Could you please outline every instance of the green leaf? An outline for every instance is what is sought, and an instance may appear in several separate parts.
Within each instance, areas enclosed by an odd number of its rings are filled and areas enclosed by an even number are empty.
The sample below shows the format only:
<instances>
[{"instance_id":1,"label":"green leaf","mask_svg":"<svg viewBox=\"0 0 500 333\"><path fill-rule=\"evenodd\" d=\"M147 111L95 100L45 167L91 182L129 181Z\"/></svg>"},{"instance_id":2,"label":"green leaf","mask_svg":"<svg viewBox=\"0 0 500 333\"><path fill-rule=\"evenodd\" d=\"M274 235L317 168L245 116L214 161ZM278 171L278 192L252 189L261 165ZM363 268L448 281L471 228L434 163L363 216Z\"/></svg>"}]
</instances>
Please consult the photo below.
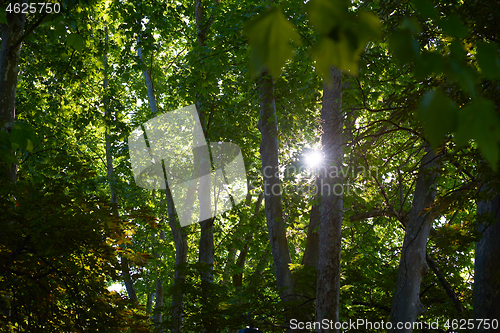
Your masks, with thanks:
<instances>
[{"instance_id":1,"label":"green leaf","mask_svg":"<svg viewBox=\"0 0 500 333\"><path fill-rule=\"evenodd\" d=\"M482 98L478 98L471 103L459 110L458 117L458 123L456 137L456 141L457 145L462 146L466 144L469 139L474 139L483 155L494 169L499 157L498 144L500 137L500 120L495 112L494 102Z\"/></svg>"},{"instance_id":2,"label":"green leaf","mask_svg":"<svg viewBox=\"0 0 500 333\"><path fill-rule=\"evenodd\" d=\"M0 7L0 24L4 24L8 25L8 21L7 21L5 8L3 8L3 5L1 9Z\"/></svg>"},{"instance_id":3,"label":"green leaf","mask_svg":"<svg viewBox=\"0 0 500 333\"><path fill-rule=\"evenodd\" d=\"M400 25L400 29L403 30L408 30L412 36L414 36L418 34L422 29L420 23L414 18L404 18L401 23Z\"/></svg>"},{"instance_id":4,"label":"green leaf","mask_svg":"<svg viewBox=\"0 0 500 333\"><path fill-rule=\"evenodd\" d=\"M29 124L18 122L16 122L10 134L11 145L13 149L18 149L18 148L32 152L34 148L34 146L38 143L38 139L32 128Z\"/></svg>"},{"instance_id":5,"label":"green leaf","mask_svg":"<svg viewBox=\"0 0 500 333\"><path fill-rule=\"evenodd\" d=\"M463 24L459 16L455 14L453 14L448 17L438 20L437 24L443 31L447 35L459 38L464 38L468 35L468 30Z\"/></svg>"},{"instance_id":6,"label":"green leaf","mask_svg":"<svg viewBox=\"0 0 500 333\"><path fill-rule=\"evenodd\" d=\"M358 18L359 22L356 28L356 33L359 39L359 48L364 49L365 45L371 40L377 40L381 38L382 34L381 23L378 17L374 14L370 12L364 11L359 11Z\"/></svg>"},{"instance_id":7,"label":"green leaf","mask_svg":"<svg viewBox=\"0 0 500 333\"><path fill-rule=\"evenodd\" d=\"M3 146L7 148L11 148L11 144L9 136L9 134L3 130L0 130L0 147Z\"/></svg>"},{"instance_id":8,"label":"green leaf","mask_svg":"<svg viewBox=\"0 0 500 333\"><path fill-rule=\"evenodd\" d=\"M11 144L10 140L9 135L8 133L2 130L0 130L0 159L2 160L10 166L10 165L15 164L17 163L17 159L13 152L11 150Z\"/></svg>"},{"instance_id":9,"label":"green leaf","mask_svg":"<svg viewBox=\"0 0 500 333\"><path fill-rule=\"evenodd\" d=\"M477 46L477 51L476 58L481 71L485 77L489 79L493 79L500 78L500 61L498 57L498 52L496 44L480 42Z\"/></svg>"},{"instance_id":10,"label":"green leaf","mask_svg":"<svg viewBox=\"0 0 500 333\"><path fill-rule=\"evenodd\" d=\"M368 41L380 38L382 34L381 30L380 21L376 15L366 11L360 11L356 19L348 11L348 2L341 0L311 0L306 5L306 10L308 13L310 22L321 35L317 43L313 48L312 52L316 63L316 68L320 75L329 78L328 72L330 67L334 66L347 72L352 75L356 75L358 71L358 61L360 54L364 49Z\"/></svg>"},{"instance_id":11,"label":"green leaf","mask_svg":"<svg viewBox=\"0 0 500 333\"><path fill-rule=\"evenodd\" d=\"M430 2L426 0L413 0L413 2L415 6L418 13L425 18L430 18L432 19L438 17L438 13L433 4Z\"/></svg>"},{"instance_id":12,"label":"green leaf","mask_svg":"<svg viewBox=\"0 0 500 333\"><path fill-rule=\"evenodd\" d=\"M437 76L443 72L444 68L444 59L439 53L435 52L423 51L420 59L416 63L415 74L418 79L422 79L432 74Z\"/></svg>"},{"instance_id":13,"label":"green leaf","mask_svg":"<svg viewBox=\"0 0 500 333\"><path fill-rule=\"evenodd\" d=\"M341 0L310 0L305 6L305 10L308 12L309 20L315 29L321 34L329 34L331 31L348 17L348 2Z\"/></svg>"},{"instance_id":14,"label":"green leaf","mask_svg":"<svg viewBox=\"0 0 500 333\"><path fill-rule=\"evenodd\" d=\"M80 52L84 50L85 44L84 38L80 35L76 33L71 33L67 38L67 45L74 48L76 50Z\"/></svg>"},{"instance_id":15,"label":"green leaf","mask_svg":"<svg viewBox=\"0 0 500 333\"><path fill-rule=\"evenodd\" d=\"M328 77L329 70L332 65L343 70L348 71L352 74L357 75L359 54L356 54L349 42L348 38L341 38L337 41L327 37L322 37L314 47L312 51L318 72L323 76Z\"/></svg>"},{"instance_id":16,"label":"green leaf","mask_svg":"<svg viewBox=\"0 0 500 333\"><path fill-rule=\"evenodd\" d=\"M427 92L426 92L419 105L417 112L417 117L422 123L426 135L431 145L435 148L439 147L442 140L448 132L452 132L455 128L458 108L455 103L451 100L442 92L438 90L432 90Z\"/></svg>"},{"instance_id":17,"label":"green leaf","mask_svg":"<svg viewBox=\"0 0 500 333\"><path fill-rule=\"evenodd\" d=\"M1 148L0 146L0 159L4 161L9 167L13 164L17 164L17 159L13 152L9 149L6 148L2 146Z\"/></svg>"},{"instance_id":18,"label":"green leaf","mask_svg":"<svg viewBox=\"0 0 500 333\"><path fill-rule=\"evenodd\" d=\"M295 30L294 25L287 20L280 9L275 7L266 13L250 21L245 27L243 31L244 35L249 39L252 50L251 57L251 65L253 74L258 75L266 66L275 78L279 77L282 68L288 59L292 56L293 50L290 41L300 44L301 41L300 36Z\"/></svg>"},{"instance_id":19,"label":"green leaf","mask_svg":"<svg viewBox=\"0 0 500 333\"><path fill-rule=\"evenodd\" d=\"M390 35L389 40L389 49L394 56L401 65L408 63L420 56L419 49L419 45L417 39L413 38L409 30L405 29L396 31Z\"/></svg>"}]
</instances>

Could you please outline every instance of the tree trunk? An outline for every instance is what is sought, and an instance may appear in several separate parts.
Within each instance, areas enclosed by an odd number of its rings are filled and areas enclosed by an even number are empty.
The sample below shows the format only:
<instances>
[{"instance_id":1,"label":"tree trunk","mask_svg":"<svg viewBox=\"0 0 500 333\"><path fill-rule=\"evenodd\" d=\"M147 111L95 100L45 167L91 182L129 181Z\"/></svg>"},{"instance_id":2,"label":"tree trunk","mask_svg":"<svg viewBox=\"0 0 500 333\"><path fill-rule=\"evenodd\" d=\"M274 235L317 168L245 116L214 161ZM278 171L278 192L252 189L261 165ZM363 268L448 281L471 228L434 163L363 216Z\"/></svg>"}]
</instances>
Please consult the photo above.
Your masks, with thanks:
<instances>
[{"instance_id":1,"label":"tree trunk","mask_svg":"<svg viewBox=\"0 0 500 333\"><path fill-rule=\"evenodd\" d=\"M112 208L112 214L116 219L120 219L117 203L116 193L114 189L113 162L113 158L111 152L111 146L109 124L107 124L106 127L105 137L106 151L106 159L107 175L110 186L110 201ZM128 258L122 255L120 257L121 262L122 274L129 299L137 302L138 301L131 277ZM108 63L107 59L108 39L108 31L105 27L105 42L104 65L104 76L103 87L105 91L108 87ZM109 102L106 98L103 103L105 108L105 120L108 120L110 116Z\"/></svg>"},{"instance_id":2,"label":"tree trunk","mask_svg":"<svg viewBox=\"0 0 500 333\"><path fill-rule=\"evenodd\" d=\"M208 289L213 282L214 246L213 226L214 218L212 215L212 205L210 192L211 188L210 177L199 177L200 181L198 195L200 206L200 223L201 231L199 245L199 262L201 265L201 276L202 290L204 294L209 294ZM205 22L203 0L195 0L195 15L197 31L197 39L200 47L206 47L206 33L208 29L208 22ZM201 94L196 94L196 105L198 114L205 138L207 137L206 110L205 99L207 98ZM208 148L198 151L199 156L194 158L200 162L200 173L209 174L211 169L211 164L209 152ZM209 316L204 316L203 320L204 332L210 332L214 326ZM217 214L214 210L213 214Z\"/></svg>"},{"instance_id":3,"label":"tree trunk","mask_svg":"<svg viewBox=\"0 0 500 333\"><path fill-rule=\"evenodd\" d=\"M158 277L156 281L155 302L155 308L153 317L153 321L155 325L157 332L162 333L163 331L161 325L163 321L163 317L162 308L164 304L164 289L161 277ZM159 238L165 242L165 234L163 230L159 233ZM153 253L156 259L161 259L161 255L153 249Z\"/></svg>"},{"instance_id":4,"label":"tree trunk","mask_svg":"<svg viewBox=\"0 0 500 333\"><path fill-rule=\"evenodd\" d=\"M10 134L15 122L15 107L16 93L20 54L21 45L20 41L23 34L25 23L25 14L12 12L6 14L8 25L1 23L2 36L0 48L0 122L4 124L0 128ZM15 183L17 179L17 164L12 164L7 170L7 178L11 181ZM17 3L23 4L25 1L11 1L12 4Z\"/></svg>"},{"instance_id":5,"label":"tree trunk","mask_svg":"<svg viewBox=\"0 0 500 333\"><path fill-rule=\"evenodd\" d=\"M436 193L435 186L435 182L437 177L436 164L436 155L430 148L426 148L426 155L422 158L412 203L405 231L405 235L398 272L395 292L393 300L390 319L392 323L392 328L391 332L412 332L412 328L396 328L397 323L414 323L419 315L423 313L424 307L420 300L420 287L422 279L428 272L428 267L426 261L426 246L429 233L432 225L433 217L431 212L426 212L433 202Z\"/></svg>"},{"instance_id":6,"label":"tree trunk","mask_svg":"<svg viewBox=\"0 0 500 333\"><path fill-rule=\"evenodd\" d=\"M500 321L500 279L499 281L500 272L500 194L494 194L492 199L481 201L477 204L477 213L485 219L490 219L479 224L479 231L482 235L481 241L476 242L475 249L475 263L474 286L473 313L475 319L489 319L489 324L494 319ZM486 325L482 325L482 327L476 327L474 332L492 332L492 329L485 329Z\"/></svg>"},{"instance_id":7,"label":"tree trunk","mask_svg":"<svg viewBox=\"0 0 500 333\"><path fill-rule=\"evenodd\" d=\"M321 210L321 206L319 202L313 204L310 213L310 221L308 227L307 233L306 244L302 260L302 265L306 266L313 267L317 269L319 257L319 230L317 229L320 225ZM320 184L318 177L316 180L316 186L317 194L314 200L321 200L320 192L319 188Z\"/></svg>"},{"instance_id":8,"label":"tree trunk","mask_svg":"<svg viewBox=\"0 0 500 333\"><path fill-rule=\"evenodd\" d=\"M260 106L259 129L261 133L261 139L260 150L262 162L263 184L266 218L278 289L281 297L285 301L287 295L292 294L292 277L288 266L291 262L286 235L286 228L283 217L281 197L281 187L279 175L278 147L277 130L277 122L273 84L273 80L268 72L264 71L260 76L258 83L258 87Z\"/></svg>"},{"instance_id":9,"label":"tree trunk","mask_svg":"<svg viewBox=\"0 0 500 333\"><path fill-rule=\"evenodd\" d=\"M174 241L176 252L175 261L176 265L174 281L174 289L172 297L172 320L171 333L178 333L182 332L183 303L184 291L184 286L186 278L186 275L184 271L184 266L187 261L188 246L187 241L187 236L185 232L185 228L181 228L180 224L175 217L174 203L168 186L165 191L167 202L168 219Z\"/></svg>"},{"instance_id":10,"label":"tree trunk","mask_svg":"<svg viewBox=\"0 0 500 333\"><path fill-rule=\"evenodd\" d=\"M321 197L319 244L319 255L317 279L316 300L315 321L326 319L335 322L339 321L340 272L341 240L341 230L343 214L343 188L340 173L342 166L343 151L342 138L343 123L342 106L342 74L339 69L332 67L330 71L331 84L325 79L323 85L323 103L321 116L323 133L322 138L322 145L324 160L319 177L320 184L319 189ZM339 332L332 327L329 329L321 329L320 332Z\"/></svg>"},{"instance_id":11,"label":"tree trunk","mask_svg":"<svg viewBox=\"0 0 500 333\"><path fill-rule=\"evenodd\" d=\"M241 287L243 280L243 271L245 266L248 253L249 249L249 243L253 237L253 233L250 231L245 237L245 243L243 248L240 253L236 262L236 266L239 268L240 272L233 274L232 278L234 287ZM258 197L256 202L253 216L250 219L250 224L254 221L261 208L262 201L264 197L263 193L261 192Z\"/></svg>"},{"instance_id":12,"label":"tree trunk","mask_svg":"<svg viewBox=\"0 0 500 333\"><path fill-rule=\"evenodd\" d=\"M165 193L167 204L167 212L169 225L172 232L176 253L176 265L174 281L174 289L172 297L172 320L171 333L178 333L182 331L182 325L184 289L184 285L186 278L183 267L187 261L188 246L185 232L176 217L174 203L167 183L169 182L165 181L166 186ZM143 74L148 92L148 97L151 113L156 116L157 110L157 105L150 73L144 68ZM138 57L142 60L142 47L138 46ZM159 287L157 281L156 286Z\"/></svg>"}]
</instances>

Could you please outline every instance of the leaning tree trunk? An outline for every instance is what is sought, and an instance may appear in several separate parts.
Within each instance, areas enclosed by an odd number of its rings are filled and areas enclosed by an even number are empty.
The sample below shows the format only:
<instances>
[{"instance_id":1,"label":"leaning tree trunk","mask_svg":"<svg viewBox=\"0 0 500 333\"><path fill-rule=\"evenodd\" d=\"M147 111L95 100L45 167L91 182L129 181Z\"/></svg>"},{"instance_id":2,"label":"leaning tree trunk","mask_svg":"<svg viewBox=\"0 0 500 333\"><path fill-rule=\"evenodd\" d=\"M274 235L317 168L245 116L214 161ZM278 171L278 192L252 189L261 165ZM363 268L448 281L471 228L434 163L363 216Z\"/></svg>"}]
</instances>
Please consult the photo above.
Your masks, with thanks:
<instances>
[{"instance_id":1,"label":"leaning tree trunk","mask_svg":"<svg viewBox=\"0 0 500 333\"><path fill-rule=\"evenodd\" d=\"M25 24L25 14L12 12L7 14L6 17L8 24L1 24L2 38L0 48L0 122L4 124L0 128L10 134L15 122L15 104L18 73L18 68L20 56L21 43ZM16 182L17 174L17 167L15 163L8 167L7 177L11 182ZM25 1L11 1L12 4L17 3L22 3Z\"/></svg>"},{"instance_id":2,"label":"leaning tree trunk","mask_svg":"<svg viewBox=\"0 0 500 333\"><path fill-rule=\"evenodd\" d=\"M266 218L277 283L280 296L284 301L292 292L292 277L289 268L291 261L286 235L286 228L283 217L283 212L281 198L281 187L279 173L277 126L277 120L272 78L268 72L264 71L260 76L258 83L258 88L260 104L260 114L258 127L261 133L261 139L260 150L262 163L263 181L263 186Z\"/></svg>"},{"instance_id":3,"label":"leaning tree trunk","mask_svg":"<svg viewBox=\"0 0 500 333\"><path fill-rule=\"evenodd\" d=\"M325 79L323 85L323 101L321 117L323 133L322 138L322 146L324 157L323 165L319 177L319 189L321 197L319 244L319 256L317 278L315 321L318 322L327 319L336 323L339 319L340 269L341 241L341 230L343 215L343 186L340 171L342 167L343 148L342 143L343 118L342 111L342 74L339 69L332 67L330 71L331 82ZM320 332L338 332L334 327L318 330Z\"/></svg>"},{"instance_id":4,"label":"leaning tree trunk","mask_svg":"<svg viewBox=\"0 0 500 333\"><path fill-rule=\"evenodd\" d=\"M477 213L484 221L479 224L479 231L482 235L481 241L476 242L475 249L475 263L474 286L473 313L475 319L488 319L490 324L493 319L500 321L500 279L499 281L500 272L500 195L494 193L492 199L481 201L477 204ZM485 329L486 325L478 326L476 320L476 327L474 332L492 332L492 329Z\"/></svg>"},{"instance_id":5,"label":"leaning tree trunk","mask_svg":"<svg viewBox=\"0 0 500 333\"><path fill-rule=\"evenodd\" d=\"M391 332L412 332L412 328L396 328L397 323L414 323L419 315L423 312L424 307L420 300L420 287L422 279L428 272L428 267L426 261L426 248L429 232L431 228L433 219L432 212L425 210L429 209L434 200L436 192L435 187L435 183L437 176L437 170L436 155L430 148L426 148L426 153L422 159L411 207L406 225L404 241L399 266L395 292L392 305L390 320L392 324L392 328Z\"/></svg>"}]
</instances>

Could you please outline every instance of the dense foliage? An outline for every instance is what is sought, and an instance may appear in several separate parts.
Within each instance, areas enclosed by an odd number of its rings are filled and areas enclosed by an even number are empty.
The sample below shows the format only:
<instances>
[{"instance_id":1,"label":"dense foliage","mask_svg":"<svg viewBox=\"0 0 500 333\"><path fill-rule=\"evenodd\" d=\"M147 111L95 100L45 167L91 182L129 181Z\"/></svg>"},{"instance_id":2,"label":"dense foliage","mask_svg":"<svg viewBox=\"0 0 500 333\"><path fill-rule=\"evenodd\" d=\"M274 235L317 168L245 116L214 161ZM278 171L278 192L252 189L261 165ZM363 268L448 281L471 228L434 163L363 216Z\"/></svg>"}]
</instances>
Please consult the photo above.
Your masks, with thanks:
<instances>
[{"instance_id":1,"label":"dense foliage","mask_svg":"<svg viewBox=\"0 0 500 333\"><path fill-rule=\"evenodd\" d=\"M434 202L416 215L432 219L425 255L429 271L422 278L419 297L426 308L417 318L425 327L414 331L429 332L457 331L444 325L447 320L474 319L473 306L475 244L482 239L481 226L489 226L498 216L477 213L478 204L490 201L498 192L500 77L500 9L495 2L422 0L406 1L351 1L335 0L285 1L225 0L203 1L87 1L63 0L60 13L32 13L26 14L15 94L15 124L6 116L7 102L0 97L0 310L0 332L178 332L234 332L252 324L266 332L285 332L292 318L314 321L317 270L306 262L304 254L321 227L307 228L318 220L319 197L313 167L308 164L308 152L321 149L322 124L321 111L331 65L342 69L343 155L343 196L339 320L389 321L407 225L411 222L420 179L436 176L426 194L436 191ZM146 190L135 185L127 139L133 130L159 114L196 103L208 142L233 142L242 149L250 191L245 202L213 219L213 250L204 246L199 223L176 229L177 220L168 212L169 200L164 190ZM266 201L263 195L262 154L259 118L262 70L272 75L277 127L282 207L294 287L290 298L277 288L273 252L266 224ZM0 1L0 22L3 30L1 58L9 56L7 38L15 14L4 12L9 1ZM179 244L175 229L187 246L186 259L179 265ZM437 153L431 168L422 165L429 146ZM213 265L201 259L206 250L213 255ZM439 319L439 330L425 325ZM499 296L498 281L490 292ZM175 318L181 308L182 326Z\"/></svg>"}]
</instances>

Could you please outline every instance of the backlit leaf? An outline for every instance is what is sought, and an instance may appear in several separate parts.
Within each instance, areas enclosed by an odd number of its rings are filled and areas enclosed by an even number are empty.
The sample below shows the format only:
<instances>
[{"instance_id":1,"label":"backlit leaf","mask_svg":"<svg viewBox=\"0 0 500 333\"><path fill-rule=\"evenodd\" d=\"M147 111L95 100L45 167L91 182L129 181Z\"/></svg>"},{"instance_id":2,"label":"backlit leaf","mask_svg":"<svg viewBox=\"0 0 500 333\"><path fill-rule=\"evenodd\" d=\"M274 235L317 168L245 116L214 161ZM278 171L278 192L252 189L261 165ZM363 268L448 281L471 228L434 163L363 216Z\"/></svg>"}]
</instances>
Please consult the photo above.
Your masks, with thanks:
<instances>
[{"instance_id":1,"label":"backlit leaf","mask_svg":"<svg viewBox=\"0 0 500 333\"><path fill-rule=\"evenodd\" d=\"M463 24L459 16L455 14L453 14L448 17L439 20L438 23L439 26L443 31L447 35L459 38L464 38L468 35L468 30Z\"/></svg>"},{"instance_id":2,"label":"backlit leaf","mask_svg":"<svg viewBox=\"0 0 500 333\"><path fill-rule=\"evenodd\" d=\"M418 108L417 117L422 123L426 137L427 137L431 145L435 148L439 146L442 140L448 132L452 132L455 128L457 113L457 105L442 92L438 90L431 90L426 93L422 99Z\"/></svg>"},{"instance_id":3,"label":"backlit leaf","mask_svg":"<svg viewBox=\"0 0 500 333\"><path fill-rule=\"evenodd\" d=\"M460 109L458 119L458 126L456 136L456 141L459 146L465 145L468 140L473 139L475 140L481 152L490 164L495 167L499 157L498 144L500 140L500 120L496 114L493 102L482 98L478 98L470 104Z\"/></svg>"},{"instance_id":4,"label":"backlit leaf","mask_svg":"<svg viewBox=\"0 0 500 333\"><path fill-rule=\"evenodd\" d=\"M485 77L491 79L495 79L500 77L500 61L498 57L498 49L496 45L491 43L478 43L477 48L477 53L476 58L481 71Z\"/></svg>"},{"instance_id":5,"label":"backlit leaf","mask_svg":"<svg viewBox=\"0 0 500 333\"><path fill-rule=\"evenodd\" d=\"M279 77L282 68L287 60L292 56L293 48L290 44L291 41L299 44L301 40L293 25L286 19L281 10L277 8L273 8L268 12L249 22L245 27L243 33L249 40L252 48L251 59L252 70L255 75L259 74L266 66L275 78Z\"/></svg>"},{"instance_id":6,"label":"backlit leaf","mask_svg":"<svg viewBox=\"0 0 500 333\"><path fill-rule=\"evenodd\" d=\"M85 45L85 43L84 38L80 35L75 33L71 33L67 38L67 45L74 48L76 50L80 52L84 49Z\"/></svg>"},{"instance_id":7,"label":"backlit leaf","mask_svg":"<svg viewBox=\"0 0 500 333\"><path fill-rule=\"evenodd\" d=\"M329 34L333 28L339 24L348 17L348 2L341 0L310 0L305 7L309 17L309 20L316 30L321 34Z\"/></svg>"},{"instance_id":8,"label":"backlit leaf","mask_svg":"<svg viewBox=\"0 0 500 333\"><path fill-rule=\"evenodd\" d=\"M415 6L418 13L422 16L426 18L435 18L439 15L437 11L432 3L426 0L413 0L413 2Z\"/></svg>"},{"instance_id":9,"label":"backlit leaf","mask_svg":"<svg viewBox=\"0 0 500 333\"><path fill-rule=\"evenodd\" d=\"M11 144L13 149L18 149L18 148L32 152L34 148L38 141L38 139L32 128L29 124L18 122L16 122L10 134L10 138Z\"/></svg>"}]
</instances>

